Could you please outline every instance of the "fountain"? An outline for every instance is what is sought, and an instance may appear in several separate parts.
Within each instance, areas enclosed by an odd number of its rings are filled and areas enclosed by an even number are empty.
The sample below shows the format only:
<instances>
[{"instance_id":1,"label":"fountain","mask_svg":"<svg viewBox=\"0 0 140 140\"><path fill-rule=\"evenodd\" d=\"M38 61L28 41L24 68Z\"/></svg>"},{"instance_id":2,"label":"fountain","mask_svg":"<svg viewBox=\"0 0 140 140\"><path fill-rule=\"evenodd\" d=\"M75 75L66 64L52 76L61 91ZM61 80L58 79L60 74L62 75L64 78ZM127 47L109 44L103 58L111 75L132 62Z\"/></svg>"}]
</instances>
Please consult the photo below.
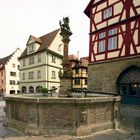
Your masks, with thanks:
<instances>
[{"instance_id":1,"label":"fountain","mask_svg":"<svg viewBox=\"0 0 140 140\"><path fill-rule=\"evenodd\" d=\"M116 96L111 96L106 95L102 96L98 95L91 97L87 97L79 98L75 97L69 98L66 96L55 97L37 96L21 94L22 95L17 95L5 97L6 105L6 113L5 126L24 132L25 134L34 135L75 135L79 136L88 135L99 131L118 128L120 124L120 97ZM67 94L69 88L71 83L71 71L68 64L68 44L70 40L69 38L72 34L68 25L69 19L67 18L63 18L64 22L64 25L60 21L62 40L64 43L64 48L63 69L63 73L60 73L61 83L60 91L60 95L64 95Z\"/></svg>"}]
</instances>

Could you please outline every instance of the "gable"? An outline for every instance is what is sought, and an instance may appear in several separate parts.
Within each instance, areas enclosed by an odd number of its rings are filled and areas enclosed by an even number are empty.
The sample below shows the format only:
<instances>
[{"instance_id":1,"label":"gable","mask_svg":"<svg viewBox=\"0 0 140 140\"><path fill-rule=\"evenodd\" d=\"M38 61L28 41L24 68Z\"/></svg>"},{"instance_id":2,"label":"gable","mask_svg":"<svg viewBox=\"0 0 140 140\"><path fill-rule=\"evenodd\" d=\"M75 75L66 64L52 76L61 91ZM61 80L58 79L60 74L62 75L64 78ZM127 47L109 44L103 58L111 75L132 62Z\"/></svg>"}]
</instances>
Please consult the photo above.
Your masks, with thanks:
<instances>
[{"instance_id":1,"label":"gable","mask_svg":"<svg viewBox=\"0 0 140 140\"><path fill-rule=\"evenodd\" d=\"M27 44L27 46L23 52L20 58L25 57L29 54L28 51L28 46L32 45L30 44L35 44L36 48L36 51L33 53L39 52L45 50L46 50L46 48L50 47L50 46L55 38L59 31L59 29L55 30L45 35L38 38L35 37L31 35L30 36L28 40L26 46Z\"/></svg>"},{"instance_id":2,"label":"gable","mask_svg":"<svg viewBox=\"0 0 140 140\"><path fill-rule=\"evenodd\" d=\"M33 43L38 42L36 43L41 43L41 42L40 38L37 38L31 35L30 36L27 42L27 46Z\"/></svg>"}]
</instances>

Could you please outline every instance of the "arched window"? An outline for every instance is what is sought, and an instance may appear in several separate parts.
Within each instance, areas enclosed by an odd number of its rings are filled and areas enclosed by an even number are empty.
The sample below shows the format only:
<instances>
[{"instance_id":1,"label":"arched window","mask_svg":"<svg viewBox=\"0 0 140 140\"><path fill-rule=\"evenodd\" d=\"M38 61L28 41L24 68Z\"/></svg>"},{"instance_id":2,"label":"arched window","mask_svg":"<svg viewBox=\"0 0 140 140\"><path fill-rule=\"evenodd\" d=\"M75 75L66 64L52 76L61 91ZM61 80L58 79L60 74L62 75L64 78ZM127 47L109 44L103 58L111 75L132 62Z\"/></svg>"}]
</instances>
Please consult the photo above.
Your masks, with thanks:
<instances>
[{"instance_id":1,"label":"arched window","mask_svg":"<svg viewBox=\"0 0 140 140\"><path fill-rule=\"evenodd\" d=\"M22 86L22 93L26 93L27 91L25 90L27 90L25 86Z\"/></svg>"},{"instance_id":2,"label":"arched window","mask_svg":"<svg viewBox=\"0 0 140 140\"><path fill-rule=\"evenodd\" d=\"M128 68L122 72L119 76L117 81L118 93L122 95L135 96L140 96L140 68L133 66L132 66Z\"/></svg>"},{"instance_id":3,"label":"arched window","mask_svg":"<svg viewBox=\"0 0 140 140\"><path fill-rule=\"evenodd\" d=\"M36 93L40 93L42 88L41 86L37 86L36 89Z\"/></svg>"},{"instance_id":4,"label":"arched window","mask_svg":"<svg viewBox=\"0 0 140 140\"><path fill-rule=\"evenodd\" d=\"M29 88L29 93L34 93L34 89L31 85Z\"/></svg>"}]
</instances>

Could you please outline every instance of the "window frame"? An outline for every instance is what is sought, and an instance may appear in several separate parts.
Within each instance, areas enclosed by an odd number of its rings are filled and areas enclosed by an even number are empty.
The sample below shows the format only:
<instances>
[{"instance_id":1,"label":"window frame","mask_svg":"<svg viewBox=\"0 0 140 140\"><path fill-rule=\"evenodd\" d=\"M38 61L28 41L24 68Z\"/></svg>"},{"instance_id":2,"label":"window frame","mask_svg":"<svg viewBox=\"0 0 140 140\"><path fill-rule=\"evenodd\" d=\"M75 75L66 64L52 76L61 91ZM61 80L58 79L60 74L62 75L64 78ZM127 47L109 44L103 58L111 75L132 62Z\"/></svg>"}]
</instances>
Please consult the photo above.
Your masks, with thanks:
<instances>
[{"instance_id":1,"label":"window frame","mask_svg":"<svg viewBox=\"0 0 140 140\"><path fill-rule=\"evenodd\" d=\"M118 29L116 26L115 28L109 29L108 32L108 46L107 47L108 51L113 51L118 49ZM110 40L113 40L111 44L112 44L112 48L110 45ZM115 38L115 42L114 40ZM115 46L115 47L114 48L114 46Z\"/></svg>"},{"instance_id":2,"label":"window frame","mask_svg":"<svg viewBox=\"0 0 140 140\"><path fill-rule=\"evenodd\" d=\"M41 70L38 70L37 73L37 79L41 79Z\"/></svg>"},{"instance_id":3,"label":"window frame","mask_svg":"<svg viewBox=\"0 0 140 140\"><path fill-rule=\"evenodd\" d=\"M23 59L23 67L26 66L26 62L24 61L27 59Z\"/></svg>"},{"instance_id":4,"label":"window frame","mask_svg":"<svg viewBox=\"0 0 140 140\"><path fill-rule=\"evenodd\" d=\"M35 44L33 43L29 45L29 53L31 53L35 51Z\"/></svg>"},{"instance_id":5,"label":"window frame","mask_svg":"<svg viewBox=\"0 0 140 140\"><path fill-rule=\"evenodd\" d=\"M56 79L56 73L53 69L52 74L51 78L53 79Z\"/></svg>"},{"instance_id":6,"label":"window frame","mask_svg":"<svg viewBox=\"0 0 140 140\"><path fill-rule=\"evenodd\" d=\"M98 34L98 44L97 44L97 52L98 54L104 53L106 49L106 31L102 32ZM102 45L99 43L104 42L104 45L102 44ZM103 49L104 46L104 49ZM102 48L102 49L101 48ZM101 51L102 50L102 51Z\"/></svg>"},{"instance_id":7,"label":"window frame","mask_svg":"<svg viewBox=\"0 0 140 140\"><path fill-rule=\"evenodd\" d=\"M81 80L79 79L74 79L74 85L80 85L81 84Z\"/></svg>"},{"instance_id":8,"label":"window frame","mask_svg":"<svg viewBox=\"0 0 140 140\"><path fill-rule=\"evenodd\" d=\"M105 8L102 12L102 20L106 20L110 18L114 15L113 13L114 9L113 11L113 6L109 6L111 7ZM111 9L111 12L108 11ZM106 12L106 13L105 14L105 12Z\"/></svg>"},{"instance_id":9,"label":"window frame","mask_svg":"<svg viewBox=\"0 0 140 140\"><path fill-rule=\"evenodd\" d=\"M113 37L108 38L108 51L116 50L117 48L117 36L113 36Z\"/></svg>"},{"instance_id":10,"label":"window frame","mask_svg":"<svg viewBox=\"0 0 140 140\"><path fill-rule=\"evenodd\" d=\"M35 58L36 57L32 56L30 57L29 58L29 65L31 65L35 63Z\"/></svg>"},{"instance_id":11,"label":"window frame","mask_svg":"<svg viewBox=\"0 0 140 140\"><path fill-rule=\"evenodd\" d=\"M56 56L52 55L52 63L56 63Z\"/></svg>"},{"instance_id":12,"label":"window frame","mask_svg":"<svg viewBox=\"0 0 140 140\"><path fill-rule=\"evenodd\" d=\"M41 62L41 54L38 54L38 62Z\"/></svg>"},{"instance_id":13,"label":"window frame","mask_svg":"<svg viewBox=\"0 0 140 140\"><path fill-rule=\"evenodd\" d=\"M28 79L34 79L34 72L32 71L28 73Z\"/></svg>"},{"instance_id":14,"label":"window frame","mask_svg":"<svg viewBox=\"0 0 140 140\"><path fill-rule=\"evenodd\" d=\"M16 77L17 73L16 75L16 72L10 71L10 76Z\"/></svg>"},{"instance_id":15,"label":"window frame","mask_svg":"<svg viewBox=\"0 0 140 140\"><path fill-rule=\"evenodd\" d=\"M22 80L25 80L25 73L22 73Z\"/></svg>"},{"instance_id":16,"label":"window frame","mask_svg":"<svg viewBox=\"0 0 140 140\"><path fill-rule=\"evenodd\" d=\"M10 80L10 85L15 85L16 84L15 80Z\"/></svg>"},{"instance_id":17,"label":"window frame","mask_svg":"<svg viewBox=\"0 0 140 140\"><path fill-rule=\"evenodd\" d=\"M60 53L62 50L62 46L61 48L62 44L59 44L57 48L57 49Z\"/></svg>"}]
</instances>

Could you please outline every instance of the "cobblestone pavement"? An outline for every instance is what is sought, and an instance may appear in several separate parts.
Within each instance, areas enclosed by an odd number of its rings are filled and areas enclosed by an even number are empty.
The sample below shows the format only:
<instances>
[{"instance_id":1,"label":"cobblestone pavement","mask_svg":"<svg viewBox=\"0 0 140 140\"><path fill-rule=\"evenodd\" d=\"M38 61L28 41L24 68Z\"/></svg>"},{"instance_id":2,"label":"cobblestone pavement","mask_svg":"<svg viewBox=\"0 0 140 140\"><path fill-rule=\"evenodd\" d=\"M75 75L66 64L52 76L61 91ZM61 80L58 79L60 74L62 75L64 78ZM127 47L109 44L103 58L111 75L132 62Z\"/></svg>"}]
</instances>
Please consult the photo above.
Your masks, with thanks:
<instances>
[{"instance_id":1,"label":"cobblestone pavement","mask_svg":"<svg viewBox=\"0 0 140 140\"><path fill-rule=\"evenodd\" d=\"M3 110L4 106L5 106L5 102L1 100L0 101L0 140L140 140L140 131L131 130L127 131L121 130L110 130L98 133L88 136L79 137L73 136L51 136L53 137L45 136L25 136L23 133L15 131L15 130L3 127L3 120L5 116L5 114Z\"/></svg>"},{"instance_id":2,"label":"cobblestone pavement","mask_svg":"<svg viewBox=\"0 0 140 140\"><path fill-rule=\"evenodd\" d=\"M140 140L140 136L129 133L123 132L122 130L122 133L119 129L118 131L116 130L111 130L109 131L110 130L98 133L88 136L81 137L69 136L56 136L58 137L54 136L50 137L46 136L20 136L22 135L14 136L9 136L1 137L0 140Z\"/></svg>"}]
</instances>

